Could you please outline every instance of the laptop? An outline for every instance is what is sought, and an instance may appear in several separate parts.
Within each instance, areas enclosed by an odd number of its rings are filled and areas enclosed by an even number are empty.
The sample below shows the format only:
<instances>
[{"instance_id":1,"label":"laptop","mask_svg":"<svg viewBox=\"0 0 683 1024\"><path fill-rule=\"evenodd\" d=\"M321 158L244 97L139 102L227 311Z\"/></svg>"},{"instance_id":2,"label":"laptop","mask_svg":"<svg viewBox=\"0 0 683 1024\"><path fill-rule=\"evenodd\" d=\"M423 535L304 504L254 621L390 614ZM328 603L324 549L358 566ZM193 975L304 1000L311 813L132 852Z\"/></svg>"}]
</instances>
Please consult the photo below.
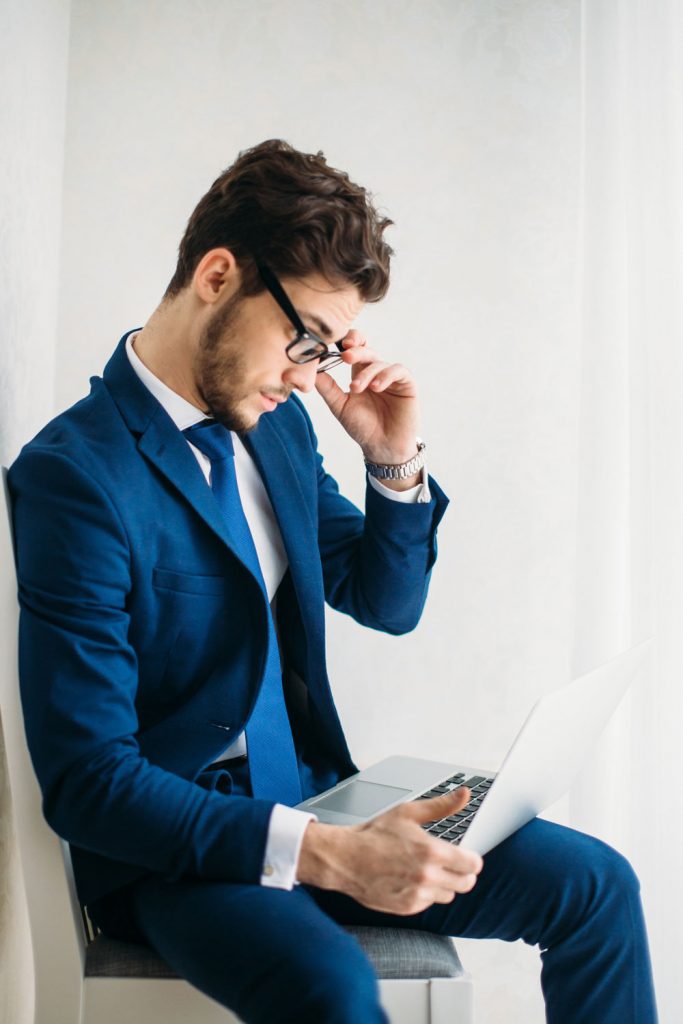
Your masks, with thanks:
<instances>
[{"instance_id":1,"label":"laptop","mask_svg":"<svg viewBox=\"0 0 683 1024\"><path fill-rule=\"evenodd\" d=\"M540 698L532 709L497 772L404 756L391 756L297 805L301 809L313 812L321 822L341 825L360 824L406 801L426 799L465 785L472 791L469 803L459 812L442 819L425 823L422 828L441 839L485 854L557 800L567 791L589 752L627 690L644 665L653 644L652 637L584 675Z\"/></svg>"}]
</instances>

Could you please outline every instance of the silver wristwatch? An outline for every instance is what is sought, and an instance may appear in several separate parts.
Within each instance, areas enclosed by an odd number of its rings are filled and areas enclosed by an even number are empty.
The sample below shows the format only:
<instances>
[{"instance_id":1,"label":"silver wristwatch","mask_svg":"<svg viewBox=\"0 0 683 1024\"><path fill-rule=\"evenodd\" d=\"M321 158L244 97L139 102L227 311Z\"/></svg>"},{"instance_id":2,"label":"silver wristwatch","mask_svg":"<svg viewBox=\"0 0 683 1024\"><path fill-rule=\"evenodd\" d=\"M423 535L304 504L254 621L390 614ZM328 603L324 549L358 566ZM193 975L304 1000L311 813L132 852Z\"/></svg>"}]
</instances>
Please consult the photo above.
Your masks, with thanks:
<instances>
[{"instance_id":1,"label":"silver wristwatch","mask_svg":"<svg viewBox=\"0 0 683 1024\"><path fill-rule=\"evenodd\" d=\"M402 480L410 478L423 468L425 461L425 454L426 445L423 441L417 440L417 454L409 460L401 464L378 464L365 460L365 465L368 473L375 478L382 479Z\"/></svg>"}]
</instances>

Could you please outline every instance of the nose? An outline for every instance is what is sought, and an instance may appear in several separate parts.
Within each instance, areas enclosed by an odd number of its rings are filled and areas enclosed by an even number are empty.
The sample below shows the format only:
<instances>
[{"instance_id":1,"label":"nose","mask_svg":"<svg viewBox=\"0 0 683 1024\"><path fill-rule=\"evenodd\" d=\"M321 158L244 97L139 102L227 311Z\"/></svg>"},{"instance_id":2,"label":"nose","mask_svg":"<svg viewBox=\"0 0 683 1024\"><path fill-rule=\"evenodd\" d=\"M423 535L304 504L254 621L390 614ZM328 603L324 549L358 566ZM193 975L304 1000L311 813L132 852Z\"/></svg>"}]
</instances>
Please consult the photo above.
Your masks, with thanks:
<instances>
[{"instance_id":1,"label":"nose","mask_svg":"<svg viewBox=\"0 0 683 1024\"><path fill-rule=\"evenodd\" d=\"M302 364L290 364L283 374L283 379L290 387L298 390L303 393L307 393L313 390L317 371L319 364L317 359L310 362Z\"/></svg>"}]
</instances>

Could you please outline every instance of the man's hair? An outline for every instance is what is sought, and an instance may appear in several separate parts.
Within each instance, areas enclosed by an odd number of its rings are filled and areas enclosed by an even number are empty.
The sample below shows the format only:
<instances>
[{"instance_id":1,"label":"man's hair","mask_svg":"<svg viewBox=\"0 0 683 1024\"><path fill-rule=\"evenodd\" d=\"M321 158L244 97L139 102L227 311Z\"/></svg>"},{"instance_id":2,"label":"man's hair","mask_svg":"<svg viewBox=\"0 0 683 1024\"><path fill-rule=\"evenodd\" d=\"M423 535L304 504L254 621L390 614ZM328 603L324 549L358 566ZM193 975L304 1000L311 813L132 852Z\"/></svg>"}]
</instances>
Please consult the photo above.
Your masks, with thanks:
<instances>
[{"instance_id":1,"label":"man's hair","mask_svg":"<svg viewBox=\"0 0 683 1024\"><path fill-rule=\"evenodd\" d=\"M265 288L256 270L256 259L267 264L276 275L299 278L319 272L334 285L355 284L363 301L376 303L388 290L391 249L381 236L392 221L379 215L367 190L353 183L346 173L329 167L323 153L311 154L302 153L283 140L273 138L240 153L236 161L219 176L192 213L179 247L177 267L163 298L172 298L188 285L201 258L213 248L224 247L233 251L242 272L241 294L254 296Z\"/></svg>"}]
</instances>

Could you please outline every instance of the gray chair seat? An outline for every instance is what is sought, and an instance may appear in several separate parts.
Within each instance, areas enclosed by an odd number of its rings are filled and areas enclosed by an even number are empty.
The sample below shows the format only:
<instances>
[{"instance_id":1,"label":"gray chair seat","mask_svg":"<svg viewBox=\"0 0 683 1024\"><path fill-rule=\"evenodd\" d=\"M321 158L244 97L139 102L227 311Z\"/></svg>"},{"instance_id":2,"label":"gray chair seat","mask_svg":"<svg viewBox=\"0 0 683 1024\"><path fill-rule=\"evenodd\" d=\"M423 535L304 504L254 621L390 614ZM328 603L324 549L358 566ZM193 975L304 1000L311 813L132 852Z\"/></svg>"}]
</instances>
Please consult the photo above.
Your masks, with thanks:
<instances>
[{"instance_id":1,"label":"gray chair seat","mask_svg":"<svg viewBox=\"0 0 683 1024\"><path fill-rule=\"evenodd\" d=\"M345 929L356 938L373 965L379 979L409 979L454 978L462 975L463 969L453 944L449 938L422 931L394 928L380 928L360 926L350 926ZM123 942L99 934L86 948L85 977L112 977L175 978L179 976L148 946Z\"/></svg>"}]
</instances>

